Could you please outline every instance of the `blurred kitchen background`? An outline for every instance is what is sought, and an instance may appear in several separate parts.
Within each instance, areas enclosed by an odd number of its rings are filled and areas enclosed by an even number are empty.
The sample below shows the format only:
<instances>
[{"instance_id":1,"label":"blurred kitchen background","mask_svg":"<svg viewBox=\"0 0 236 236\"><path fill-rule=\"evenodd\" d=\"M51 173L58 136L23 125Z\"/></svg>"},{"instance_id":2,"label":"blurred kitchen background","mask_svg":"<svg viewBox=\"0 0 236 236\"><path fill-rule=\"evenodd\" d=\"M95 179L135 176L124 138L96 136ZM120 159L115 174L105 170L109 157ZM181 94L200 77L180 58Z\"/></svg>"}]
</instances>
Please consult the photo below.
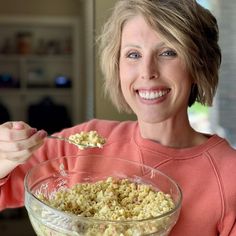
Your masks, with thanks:
<instances>
[{"instance_id":1,"label":"blurred kitchen background","mask_svg":"<svg viewBox=\"0 0 236 236\"><path fill-rule=\"evenodd\" d=\"M135 118L132 116L118 113L108 100L104 98L102 85L103 79L99 67L99 62L97 51L96 38L104 21L109 14L109 10L117 0L0 0L0 123L10 120L23 120L35 127L46 129L50 134L61 129L92 118L116 119L121 120ZM220 44L222 49L223 59L220 74L220 83L213 107L209 108L196 104L189 110L190 119L193 126L203 132L216 133L227 138L232 145L236 147L236 79L235 75L236 61L236 28L234 24L236 20L236 0L199 0L198 2L213 12L218 20L220 31ZM19 235L26 236L31 236L35 235L29 222L25 208L14 210L7 210L0 213L0 235L7 236Z\"/></svg>"}]
</instances>

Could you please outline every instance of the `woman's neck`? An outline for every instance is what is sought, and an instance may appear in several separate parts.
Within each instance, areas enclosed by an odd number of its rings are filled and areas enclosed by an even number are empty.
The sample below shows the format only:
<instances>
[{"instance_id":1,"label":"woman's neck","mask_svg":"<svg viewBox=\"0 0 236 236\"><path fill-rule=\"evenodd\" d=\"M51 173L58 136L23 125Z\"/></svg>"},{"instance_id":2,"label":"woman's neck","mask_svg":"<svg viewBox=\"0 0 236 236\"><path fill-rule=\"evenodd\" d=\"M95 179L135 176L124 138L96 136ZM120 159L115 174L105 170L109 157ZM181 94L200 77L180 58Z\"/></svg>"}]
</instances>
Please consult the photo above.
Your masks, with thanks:
<instances>
[{"instance_id":1,"label":"woman's neck","mask_svg":"<svg viewBox=\"0 0 236 236\"><path fill-rule=\"evenodd\" d=\"M203 134L196 131L191 127L189 122L180 122L182 123L177 125L167 121L166 122L156 123L158 124L153 124L141 122L139 122L140 131L141 135L143 138L155 141L165 146L176 148L186 148L195 146L199 145L203 143L207 140L207 137Z\"/></svg>"}]
</instances>

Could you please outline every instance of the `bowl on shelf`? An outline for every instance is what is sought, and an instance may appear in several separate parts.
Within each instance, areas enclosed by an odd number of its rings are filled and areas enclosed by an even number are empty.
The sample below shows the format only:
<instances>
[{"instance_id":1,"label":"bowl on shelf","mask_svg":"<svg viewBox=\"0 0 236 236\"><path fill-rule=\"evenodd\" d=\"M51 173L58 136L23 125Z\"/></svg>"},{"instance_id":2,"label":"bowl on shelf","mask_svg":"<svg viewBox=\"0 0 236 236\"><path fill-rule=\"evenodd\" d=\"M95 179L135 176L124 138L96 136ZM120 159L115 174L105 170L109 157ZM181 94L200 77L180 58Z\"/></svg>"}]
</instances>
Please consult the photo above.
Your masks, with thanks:
<instances>
[{"instance_id":1,"label":"bowl on shelf","mask_svg":"<svg viewBox=\"0 0 236 236\"><path fill-rule=\"evenodd\" d=\"M32 225L35 231L38 236L106 236L133 236L156 235L164 236L168 235L178 220L181 207L182 198L182 194L178 184L162 172L139 163L133 162L123 159L109 157L97 155L79 155L77 156L69 156L52 159L39 164L32 168L27 174L25 178L25 205ZM81 215L77 215L67 211L60 210L42 200L42 196L46 199L52 199L59 191L69 190L77 184L88 184L97 183L100 181L107 181L109 178L130 180L132 183L151 186L153 190L162 192L169 195L174 203L172 209L162 214L142 219L101 219Z\"/></svg>"}]
</instances>

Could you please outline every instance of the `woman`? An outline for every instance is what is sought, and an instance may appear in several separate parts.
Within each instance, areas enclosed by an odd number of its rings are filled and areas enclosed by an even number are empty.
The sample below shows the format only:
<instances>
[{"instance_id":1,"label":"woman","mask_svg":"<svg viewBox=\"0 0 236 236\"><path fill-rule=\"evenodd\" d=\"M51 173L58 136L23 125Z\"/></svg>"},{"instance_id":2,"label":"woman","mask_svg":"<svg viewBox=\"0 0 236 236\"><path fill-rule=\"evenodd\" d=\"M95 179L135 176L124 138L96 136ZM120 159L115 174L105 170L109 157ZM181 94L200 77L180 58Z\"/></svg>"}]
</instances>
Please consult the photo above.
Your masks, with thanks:
<instances>
[{"instance_id":1,"label":"woman","mask_svg":"<svg viewBox=\"0 0 236 236\"><path fill-rule=\"evenodd\" d=\"M122 122L99 120L95 119L71 128L61 131L59 135L66 136L83 131L95 130L108 140L104 149L78 150L75 146L58 141L45 139L46 135L45 131L38 131L22 122L8 122L0 126L0 151L1 163L0 167L1 181L0 208L9 207L18 207L24 205L23 192L23 179L27 170L38 163L51 158L67 155L74 155L80 153L96 153L125 158L143 163L159 169L177 181L183 192L183 204L179 220L170 235L212 236L217 235L225 236L236 235L236 188L234 182L236 178L236 151L223 139L216 135L203 134L196 131L190 126L187 114L187 108L197 101L205 105L211 105L218 82L218 71L221 60L221 54L218 44L218 30L217 23L213 15L207 10L203 8L194 0L119 0L116 5L111 16L105 26L100 39L101 45L101 65L105 78L105 87L106 91L119 111L134 112L137 116L137 121Z\"/></svg>"}]
</instances>

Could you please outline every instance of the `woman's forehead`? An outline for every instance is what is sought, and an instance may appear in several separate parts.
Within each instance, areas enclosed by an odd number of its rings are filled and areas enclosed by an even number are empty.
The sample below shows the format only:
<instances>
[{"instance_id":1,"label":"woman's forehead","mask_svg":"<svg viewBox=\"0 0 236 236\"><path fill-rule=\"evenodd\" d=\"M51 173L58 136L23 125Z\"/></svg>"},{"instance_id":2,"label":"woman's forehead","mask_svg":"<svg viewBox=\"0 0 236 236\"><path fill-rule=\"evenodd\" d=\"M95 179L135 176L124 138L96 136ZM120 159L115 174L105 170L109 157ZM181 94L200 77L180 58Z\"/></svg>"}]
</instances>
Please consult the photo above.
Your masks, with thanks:
<instances>
[{"instance_id":1,"label":"woman's forehead","mask_svg":"<svg viewBox=\"0 0 236 236\"><path fill-rule=\"evenodd\" d=\"M122 31L121 38L121 42L126 41L128 40L126 39L132 39L137 42L140 37L147 41L151 38L149 37L153 37L157 40L157 44L164 45L169 47L176 48L177 44L178 43L174 42L168 38L163 35L157 26L154 26L149 23L142 15L135 15L127 20L123 26Z\"/></svg>"}]
</instances>

